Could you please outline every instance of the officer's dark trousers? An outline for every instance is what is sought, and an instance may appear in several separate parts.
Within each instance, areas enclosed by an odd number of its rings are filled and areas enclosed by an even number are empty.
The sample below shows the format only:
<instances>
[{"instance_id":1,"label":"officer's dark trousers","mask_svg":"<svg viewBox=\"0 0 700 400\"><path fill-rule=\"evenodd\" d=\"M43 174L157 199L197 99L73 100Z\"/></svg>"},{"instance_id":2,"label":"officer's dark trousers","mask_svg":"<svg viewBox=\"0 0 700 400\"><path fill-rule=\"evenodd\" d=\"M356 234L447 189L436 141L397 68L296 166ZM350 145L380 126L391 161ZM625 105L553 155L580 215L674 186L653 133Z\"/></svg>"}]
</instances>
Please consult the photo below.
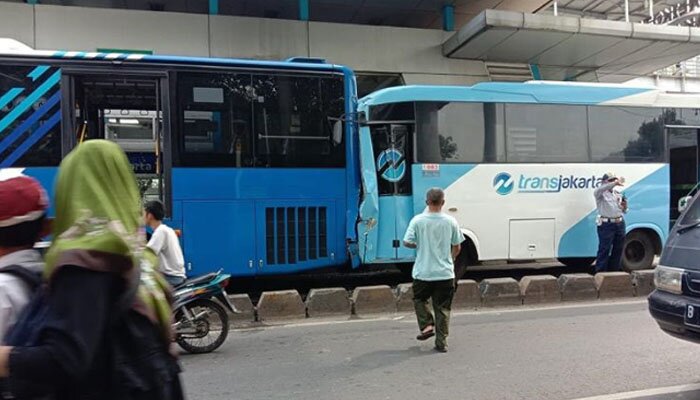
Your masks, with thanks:
<instances>
[{"instance_id":1,"label":"officer's dark trousers","mask_svg":"<svg viewBox=\"0 0 700 400\"><path fill-rule=\"evenodd\" d=\"M625 234L625 223L603 222L597 229L599 241L599 245L598 250L595 268L596 272L613 271L617 271L621 269L621 260Z\"/></svg>"},{"instance_id":2,"label":"officer's dark trousers","mask_svg":"<svg viewBox=\"0 0 700 400\"><path fill-rule=\"evenodd\" d=\"M418 324L421 331L430 325L434 326L436 337L435 346L439 348L445 348L447 345L447 338L449 331L449 321L452 301L455 289L454 279L449 280L431 281L414 280L413 285L414 303ZM428 306L428 301L432 299L434 314L434 318Z\"/></svg>"}]
</instances>

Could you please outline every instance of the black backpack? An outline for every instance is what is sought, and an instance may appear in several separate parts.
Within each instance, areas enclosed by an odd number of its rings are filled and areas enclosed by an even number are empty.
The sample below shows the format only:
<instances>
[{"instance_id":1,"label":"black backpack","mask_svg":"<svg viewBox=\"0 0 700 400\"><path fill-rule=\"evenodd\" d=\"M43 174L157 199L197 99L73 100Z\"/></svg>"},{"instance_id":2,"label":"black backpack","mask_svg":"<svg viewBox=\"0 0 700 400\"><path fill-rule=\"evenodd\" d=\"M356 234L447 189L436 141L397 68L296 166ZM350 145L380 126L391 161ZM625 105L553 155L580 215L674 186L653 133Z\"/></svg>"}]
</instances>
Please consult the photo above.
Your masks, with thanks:
<instances>
[{"instance_id":1,"label":"black backpack","mask_svg":"<svg viewBox=\"0 0 700 400\"><path fill-rule=\"evenodd\" d=\"M128 331L119 341L112 337L111 360L111 371L115 389L125 392L116 398L126 399L139 398L138 393L145 391L157 394L148 398L158 399L163 398L167 399L178 398L170 395L157 396L168 392L173 384L179 385L179 381L170 382L166 380L178 375L179 367L166 350L156 355L146 349L148 354L139 353L142 333L124 317L129 313L138 289L140 270L133 277L115 304L116 312L112 314L110 324L115 328ZM41 277L37 274L37 279L25 274L22 278L32 279L31 285L35 288L33 297L21 314L17 322L7 335L6 345L27 347L37 345L40 341L40 336L46 315L49 311L47 286L41 283ZM11 387L0 379L0 399L13 399L12 392L22 399L53 400L52 388L42 387L35 382L15 381Z\"/></svg>"},{"instance_id":2,"label":"black backpack","mask_svg":"<svg viewBox=\"0 0 700 400\"><path fill-rule=\"evenodd\" d=\"M31 291L35 291L40 285L42 280L41 273L31 271L28 269L18 265L11 265L0 268L0 273L10 274L20 279L28 285Z\"/></svg>"},{"instance_id":3,"label":"black backpack","mask_svg":"<svg viewBox=\"0 0 700 400\"><path fill-rule=\"evenodd\" d=\"M41 292L39 289L41 285L42 281L41 273L32 271L19 265L11 265L0 268L0 274L8 274L16 277L23 281L30 289L33 292L32 299L25 309L20 314L20 319L23 319L28 308L35 304L35 298L39 296L36 294ZM7 382L4 380L0 380L0 399L12 399L13 397L8 390ZM10 339L13 329L8 332L4 342L9 344L16 340L16 338Z\"/></svg>"},{"instance_id":4,"label":"black backpack","mask_svg":"<svg viewBox=\"0 0 700 400\"><path fill-rule=\"evenodd\" d=\"M27 347L35 346L39 343L49 309L48 287L42 280L41 274L33 272L19 266L14 265L0 269L0 273L9 273L22 279L34 292L29 302L19 315L16 323L5 335L3 342L6 346ZM14 399L13 394L20 394L20 398L26 398L46 400L52 400L53 396L45 393L51 393L51 389L42 386L34 382L15 381L14 385L10 386L7 380L0 380L0 399ZM122 316L133 302L138 286L138 274L117 301L117 312L112 316L114 320Z\"/></svg>"}]
</instances>

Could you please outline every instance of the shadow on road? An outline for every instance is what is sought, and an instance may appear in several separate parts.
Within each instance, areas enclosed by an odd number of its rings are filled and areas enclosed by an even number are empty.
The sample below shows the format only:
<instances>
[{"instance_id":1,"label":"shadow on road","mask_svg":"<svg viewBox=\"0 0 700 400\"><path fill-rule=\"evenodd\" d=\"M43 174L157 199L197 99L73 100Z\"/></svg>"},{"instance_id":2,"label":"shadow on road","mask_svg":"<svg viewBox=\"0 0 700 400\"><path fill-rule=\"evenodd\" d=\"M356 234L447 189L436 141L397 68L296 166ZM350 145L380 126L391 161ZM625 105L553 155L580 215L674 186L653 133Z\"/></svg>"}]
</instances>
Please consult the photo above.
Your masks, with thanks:
<instances>
[{"instance_id":1,"label":"shadow on road","mask_svg":"<svg viewBox=\"0 0 700 400\"><path fill-rule=\"evenodd\" d=\"M363 354L348 360L339 367L346 368L349 366L357 369L362 372L366 372L369 370L379 369L395 365L414 358L431 355L439 355L432 348L428 348L417 346L413 346L409 348L401 350L380 350Z\"/></svg>"}]
</instances>

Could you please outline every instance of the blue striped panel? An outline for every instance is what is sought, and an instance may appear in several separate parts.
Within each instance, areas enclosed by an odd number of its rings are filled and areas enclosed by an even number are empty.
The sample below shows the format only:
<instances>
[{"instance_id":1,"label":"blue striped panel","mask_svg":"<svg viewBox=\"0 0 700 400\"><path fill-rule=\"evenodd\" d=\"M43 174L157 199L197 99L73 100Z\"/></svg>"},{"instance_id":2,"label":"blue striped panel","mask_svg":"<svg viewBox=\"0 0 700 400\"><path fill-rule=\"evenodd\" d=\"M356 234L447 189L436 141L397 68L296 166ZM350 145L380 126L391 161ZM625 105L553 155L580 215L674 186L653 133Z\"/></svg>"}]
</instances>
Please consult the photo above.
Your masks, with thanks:
<instances>
[{"instance_id":1,"label":"blue striped panel","mask_svg":"<svg viewBox=\"0 0 700 400\"><path fill-rule=\"evenodd\" d=\"M49 90L59 82L60 78L60 69L52 75L33 92L20 104L9 112L5 117L0 120L0 134L11 124L27 110Z\"/></svg>"},{"instance_id":2,"label":"blue striped panel","mask_svg":"<svg viewBox=\"0 0 700 400\"><path fill-rule=\"evenodd\" d=\"M26 131L42 117L49 112L51 108L58 104L60 97L60 91L57 91L51 98L27 119L22 122L14 131L0 142L0 155L10 146Z\"/></svg>"},{"instance_id":3,"label":"blue striped panel","mask_svg":"<svg viewBox=\"0 0 700 400\"><path fill-rule=\"evenodd\" d=\"M61 111L58 110L47 120L30 136L7 157L0 164L0 168L11 166L15 162L23 155L50 130L56 126L60 122L61 116Z\"/></svg>"},{"instance_id":4,"label":"blue striped panel","mask_svg":"<svg viewBox=\"0 0 700 400\"><path fill-rule=\"evenodd\" d=\"M51 67L44 65L40 65L33 69L28 76L29 77L34 81L35 81Z\"/></svg>"},{"instance_id":5,"label":"blue striped panel","mask_svg":"<svg viewBox=\"0 0 700 400\"><path fill-rule=\"evenodd\" d=\"M12 88L2 96L0 98L0 109L4 107L16 98L24 89L25 88Z\"/></svg>"}]
</instances>

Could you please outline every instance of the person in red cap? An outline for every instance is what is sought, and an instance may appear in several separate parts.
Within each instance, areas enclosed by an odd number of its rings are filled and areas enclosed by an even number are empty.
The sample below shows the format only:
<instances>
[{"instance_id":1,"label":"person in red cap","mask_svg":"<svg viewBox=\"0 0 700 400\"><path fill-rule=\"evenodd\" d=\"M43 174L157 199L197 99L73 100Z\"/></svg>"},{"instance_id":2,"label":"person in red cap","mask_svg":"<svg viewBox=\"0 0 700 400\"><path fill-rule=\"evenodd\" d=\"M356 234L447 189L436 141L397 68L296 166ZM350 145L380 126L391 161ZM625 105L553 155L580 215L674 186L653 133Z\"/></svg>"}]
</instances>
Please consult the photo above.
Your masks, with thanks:
<instances>
[{"instance_id":1,"label":"person in red cap","mask_svg":"<svg viewBox=\"0 0 700 400\"><path fill-rule=\"evenodd\" d=\"M0 343L7 332L15 323L20 312L29 301L34 290L39 285L44 265L40 252L33 249L34 245L49 230L46 216L48 201L45 191L35 179L21 175L0 181Z\"/></svg>"}]
</instances>

